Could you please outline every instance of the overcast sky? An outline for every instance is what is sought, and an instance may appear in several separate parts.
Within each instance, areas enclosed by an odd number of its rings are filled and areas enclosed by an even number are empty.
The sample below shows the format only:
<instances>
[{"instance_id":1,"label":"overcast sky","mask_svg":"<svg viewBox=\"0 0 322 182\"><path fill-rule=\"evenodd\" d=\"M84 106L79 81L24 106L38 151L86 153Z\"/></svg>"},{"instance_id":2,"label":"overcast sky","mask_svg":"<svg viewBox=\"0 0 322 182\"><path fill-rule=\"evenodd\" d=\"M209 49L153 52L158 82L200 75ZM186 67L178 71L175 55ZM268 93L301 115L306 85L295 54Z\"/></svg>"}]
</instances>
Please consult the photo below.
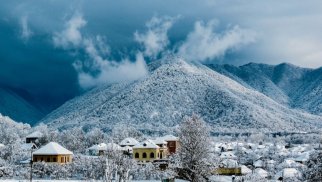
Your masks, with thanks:
<instances>
[{"instance_id":1,"label":"overcast sky","mask_svg":"<svg viewBox=\"0 0 322 182\"><path fill-rule=\"evenodd\" d=\"M170 53L180 55L188 61L197 61L205 63L227 63L241 65L250 62L273 64L287 62L304 67L316 68L322 66L322 2L318 0L307 1L281 0L268 1L246 0L141 0L134 1L128 0L50 0L46 1L36 0L11 0L0 5L0 84L25 89L32 94L36 94L40 97L59 104L82 90L106 83L111 83L140 78L146 75L146 62L152 61Z\"/></svg>"}]
</instances>

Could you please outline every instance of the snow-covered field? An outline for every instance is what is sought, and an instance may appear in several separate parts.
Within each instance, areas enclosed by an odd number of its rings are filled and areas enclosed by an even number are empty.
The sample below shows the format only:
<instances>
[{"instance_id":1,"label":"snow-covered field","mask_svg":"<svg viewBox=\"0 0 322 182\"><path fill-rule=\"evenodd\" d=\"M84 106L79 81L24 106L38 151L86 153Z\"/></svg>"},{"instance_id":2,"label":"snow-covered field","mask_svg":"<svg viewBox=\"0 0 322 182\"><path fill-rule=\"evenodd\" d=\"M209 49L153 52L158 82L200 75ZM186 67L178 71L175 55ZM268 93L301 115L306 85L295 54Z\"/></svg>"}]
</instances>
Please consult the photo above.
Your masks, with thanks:
<instances>
[{"instance_id":1,"label":"snow-covered field","mask_svg":"<svg viewBox=\"0 0 322 182\"><path fill-rule=\"evenodd\" d=\"M87 182L90 180L31 180L34 182L61 182L65 181L68 182ZM0 182L30 182L30 180L0 180ZM133 180L135 181L130 181L133 182L161 182L158 180ZM186 182L183 180L175 180L175 182ZM91 180L89 181L96 182L102 182L99 180Z\"/></svg>"},{"instance_id":2,"label":"snow-covered field","mask_svg":"<svg viewBox=\"0 0 322 182\"><path fill-rule=\"evenodd\" d=\"M88 180L31 180L34 182L50 182L48 181L53 182L61 182L65 181L70 182L88 182ZM30 180L0 180L0 182L30 182ZM141 181L131 181L134 182L159 182L161 181L153 180L145 180ZM99 182L101 181L95 180L89 180L95 182Z\"/></svg>"}]
</instances>

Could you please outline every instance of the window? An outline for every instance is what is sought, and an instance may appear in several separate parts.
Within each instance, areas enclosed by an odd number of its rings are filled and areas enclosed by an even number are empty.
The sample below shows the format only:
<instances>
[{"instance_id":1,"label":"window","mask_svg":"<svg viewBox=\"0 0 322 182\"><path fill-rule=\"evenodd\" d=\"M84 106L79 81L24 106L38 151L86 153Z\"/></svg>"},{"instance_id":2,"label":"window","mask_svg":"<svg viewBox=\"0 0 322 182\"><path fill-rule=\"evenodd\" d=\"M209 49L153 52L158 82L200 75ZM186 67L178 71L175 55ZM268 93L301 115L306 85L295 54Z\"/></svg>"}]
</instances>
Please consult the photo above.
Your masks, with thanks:
<instances>
[{"instance_id":1,"label":"window","mask_svg":"<svg viewBox=\"0 0 322 182\"><path fill-rule=\"evenodd\" d=\"M161 160L163 158L162 153L161 151L160 156Z\"/></svg>"},{"instance_id":2,"label":"window","mask_svg":"<svg viewBox=\"0 0 322 182\"><path fill-rule=\"evenodd\" d=\"M139 153L135 153L135 158L139 158Z\"/></svg>"},{"instance_id":3,"label":"window","mask_svg":"<svg viewBox=\"0 0 322 182\"><path fill-rule=\"evenodd\" d=\"M67 157L67 162L69 162L69 157Z\"/></svg>"},{"instance_id":4,"label":"window","mask_svg":"<svg viewBox=\"0 0 322 182\"><path fill-rule=\"evenodd\" d=\"M142 157L145 158L147 158L147 154L144 152Z\"/></svg>"},{"instance_id":5,"label":"window","mask_svg":"<svg viewBox=\"0 0 322 182\"><path fill-rule=\"evenodd\" d=\"M45 161L44 160L42 156L41 161Z\"/></svg>"},{"instance_id":6,"label":"window","mask_svg":"<svg viewBox=\"0 0 322 182\"><path fill-rule=\"evenodd\" d=\"M47 157L47 162L50 162L50 157Z\"/></svg>"},{"instance_id":7,"label":"window","mask_svg":"<svg viewBox=\"0 0 322 182\"><path fill-rule=\"evenodd\" d=\"M61 163L64 163L64 157L61 157Z\"/></svg>"},{"instance_id":8,"label":"window","mask_svg":"<svg viewBox=\"0 0 322 182\"><path fill-rule=\"evenodd\" d=\"M55 156L53 159L53 162L57 162L57 158Z\"/></svg>"},{"instance_id":9,"label":"window","mask_svg":"<svg viewBox=\"0 0 322 182\"><path fill-rule=\"evenodd\" d=\"M153 152L150 153L150 158L154 158L155 156Z\"/></svg>"}]
</instances>

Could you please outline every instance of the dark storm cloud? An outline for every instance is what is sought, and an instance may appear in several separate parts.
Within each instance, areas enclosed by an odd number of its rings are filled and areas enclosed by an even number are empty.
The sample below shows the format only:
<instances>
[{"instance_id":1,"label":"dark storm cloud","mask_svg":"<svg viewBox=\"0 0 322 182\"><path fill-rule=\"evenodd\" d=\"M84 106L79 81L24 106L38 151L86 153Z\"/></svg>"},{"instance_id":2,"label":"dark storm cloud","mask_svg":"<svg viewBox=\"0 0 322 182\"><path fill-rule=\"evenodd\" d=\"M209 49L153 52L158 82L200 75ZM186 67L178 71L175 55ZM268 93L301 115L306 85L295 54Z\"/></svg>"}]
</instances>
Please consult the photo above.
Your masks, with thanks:
<instances>
[{"instance_id":1,"label":"dark storm cloud","mask_svg":"<svg viewBox=\"0 0 322 182\"><path fill-rule=\"evenodd\" d=\"M210 0L195 1L191 0L140 0L136 1L124 0L93 0L89 1L81 0L52 0L48 1L32 0L28 1L18 0L12 0L0 5L0 84L24 89L37 97L43 102L56 106L79 93L79 84L88 87L106 82L120 81L128 79L139 72L144 72L142 60L148 61L162 52L176 52L188 59L196 59L200 61L241 64L253 61L276 64L285 61L305 67L316 67L321 66L322 54L322 23L321 2L316 0L308 2L287 0L281 1ZM69 32L67 24L77 14L81 15L77 26ZM95 65L94 69L102 73L98 77L87 71L93 69L86 67L88 63ZM70 33L73 37L67 40L65 35ZM102 46L107 52L101 51Z\"/></svg>"}]
</instances>

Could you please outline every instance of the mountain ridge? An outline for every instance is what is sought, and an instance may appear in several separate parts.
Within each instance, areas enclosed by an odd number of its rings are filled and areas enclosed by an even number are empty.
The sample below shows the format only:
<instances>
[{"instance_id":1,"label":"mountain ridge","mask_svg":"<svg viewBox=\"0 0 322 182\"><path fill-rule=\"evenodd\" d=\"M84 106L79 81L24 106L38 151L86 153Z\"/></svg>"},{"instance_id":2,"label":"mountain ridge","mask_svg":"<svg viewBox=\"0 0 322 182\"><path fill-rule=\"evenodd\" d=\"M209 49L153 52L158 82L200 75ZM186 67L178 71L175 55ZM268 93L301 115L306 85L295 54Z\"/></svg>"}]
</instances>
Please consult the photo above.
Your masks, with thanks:
<instances>
[{"instance_id":1,"label":"mountain ridge","mask_svg":"<svg viewBox=\"0 0 322 182\"><path fill-rule=\"evenodd\" d=\"M220 73L229 77L247 87L252 88L264 94L279 103L295 109L300 109L313 114L322 115L322 67L314 69L308 68L303 68L287 63L283 63L276 65L271 65L253 63L240 66L226 65L207 65L212 69Z\"/></svg>"},{"instance_id":2,"label":"mountain ridge","mask_svg":"<svg viewBox=\"0 0 322 182\"><path fill-rule=\"evenodd\" d=\"M45 117L41 122L48 123L52 128L63 129L77 126L81 126L86 129L94 127L98 127L108 131L112 130L116 125L122 124L126 126L131 126L143 131L152 133L157 132L162 133L170 130L174 130L182 120L186 116L196 113L202 116L209 124L213 130L230 131L275 131L314 130L321 127L322 117L290 109L255 90L246 87L234 80L215 71L204 65L197 63L186 62L180 58L176 57L169 57L166 59L153 63L149 66L150 74L146 78L130 83L125 83L101 86L65 103L65 104Z\"/></svg>"},{"instance_id":3,"label":"mountain ridge","mask_svg":"<svg viewBox=\"0 0 322 182\"><path fill-rule=\"evenodd\" d=\"M17 121L27 123L35 123L39 121L44 115L44 114L41 110L21 96L15 92L15 91L5 87L0 87L0 113L3 115L8 116L14 120Z\"/></svg>"}]
</instances>

